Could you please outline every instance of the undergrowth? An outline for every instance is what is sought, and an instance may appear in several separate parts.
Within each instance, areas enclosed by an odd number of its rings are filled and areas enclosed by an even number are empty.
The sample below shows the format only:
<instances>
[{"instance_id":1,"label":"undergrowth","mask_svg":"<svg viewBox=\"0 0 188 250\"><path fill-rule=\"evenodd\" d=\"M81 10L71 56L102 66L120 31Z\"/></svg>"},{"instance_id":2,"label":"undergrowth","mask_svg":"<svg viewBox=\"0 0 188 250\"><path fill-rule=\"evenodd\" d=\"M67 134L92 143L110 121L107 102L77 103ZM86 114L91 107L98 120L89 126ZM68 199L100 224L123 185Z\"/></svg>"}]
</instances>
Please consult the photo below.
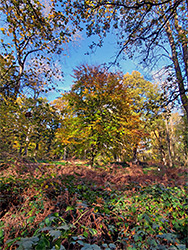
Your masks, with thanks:
<instances>
[{"instance_id":1,"label":"undergrowth","mask_svg":"<svg viewBox=\"0 0 188 250\"><path fill-rule=\"evenodd\" d=\"M186 181L186 171L181 169L167 169L158 173L154 170L144 173L141 167L135 167L131 168L113 164L106 167L98 167L90 169L85 165L70 163L30 163L18 162L9 164L1 170L1 203L2 209L0 213L0 241L1 249L16 249L20 250L27 249L45 250L50 249L73 249L92 250L103 249L107 250L114 249L150 249L155 250L172 249L188 249L188 198L187 194L188 188Z\"/></svg>"}]
</instances>

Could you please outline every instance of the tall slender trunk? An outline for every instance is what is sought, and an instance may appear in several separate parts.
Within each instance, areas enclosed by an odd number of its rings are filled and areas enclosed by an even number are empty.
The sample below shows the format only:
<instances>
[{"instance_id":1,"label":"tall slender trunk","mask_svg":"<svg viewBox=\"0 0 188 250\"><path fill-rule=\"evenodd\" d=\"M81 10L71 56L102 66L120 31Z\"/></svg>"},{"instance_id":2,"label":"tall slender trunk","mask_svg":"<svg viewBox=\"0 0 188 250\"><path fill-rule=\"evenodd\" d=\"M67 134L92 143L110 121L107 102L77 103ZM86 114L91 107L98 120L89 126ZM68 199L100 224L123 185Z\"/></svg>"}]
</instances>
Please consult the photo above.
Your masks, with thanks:
<instances>
[{"instance_id":1,"label":"tall slender trunk","mask_svg":"<svg viewBox=\"0 0 188 250\"><path fill-rule=\"evenodd\" d=\"M173 162L175 159L175 148L174 135L175 135L173 121L171 116L170 121L170 128L172 137L171 140L171 150Z\"/></svg>"},{"instance_id":2,"label":"tall slender trunk","mask_svg":"<svg viewBox=\"0 0 188 250\"><path fill-rule=\"evenodd\" d=\"M87 158L87 150L85 148L83 158L85 161Z\"/></svg>"},{"instance_id":3,"label":"tall slender trunk","mask_svg":"<svg viewBox=\"0 0 188 250\"><path fill-rule=\"evenodd\" d=\"M22 154L23 147L21 143L19 150L19 155L21 158Z\"/></svg>"},{"instance_id":4,"label":"tall slender trunk","mask_svg":"<svg viewBox=\"0 0 188 250\"><path fill-rule=\"evenodd\" d=\"M95 153L95 146L93 145L91 145L91 149L90 158L90 165L93 166L94 165Z\"/></svg>"},{"instance_id":5,"label":"tall slender trunk","mask_svg":"<svg viewBox=\"0 0 188 250\"><path fill-rule=\"evenodd\" d=\"M156 131L154 131L154 134L159 144L159 147L158 148L160 153L161 159L161 163L165 165L166 166L167 165L166 156L163 146L162 141L162 137L160 131L158 131L158 135L159 135L158 137Z\"/></svg>"},{"instance_id":6,"label":"tall slender trunk","mask_svg":"<svg viewBox=\"0 0 188 250\"><path fill-rule=\"evenodd\" d=\"M137 157L137 153L138 145L136 144L133 148L133 157L132 161L133 163L137 163L138 159Z\"/></svg>"},{"instance_id":7,"label":"tall slender trunk","mask_svg":"<svg viewBox=\"0 0 188 250\"><path fill-rule=\"evenodd\" d=\"M178 35L178 39L180 44L181 44L182 50L182 55L184 64L184 68L187 82L187 89L188 87L188 44L186 35L183 30L181 25L180 25L178 20L178 16L177 13L174 17L174 25ZM187 1L187 9L188 7L188 0Z\"/></svg>"},{"instance_id":8,"label":"tall slender trunk","mask_svg":"<svg viewBox=\"0 0 188 250\"><path fill-rule=\"evenodd\" d=\"M64 150L63 156L63 160L67 160L67 147L65 147Z\"/></svg>"},{"instance_id":9,"label":"tall slender trunk","mask_svg":"<svg viewBox=\"0 0 188 250\"><path fill-rule=\"evenodd\" d=\"M24 151L24 156L27 156L28 154L28 145L26 143Z\"/></svg>"},{"instance_id":10,"label":"tall slender trunk","mask_svg":"<svg viewBox=\"0 0 188 250\"><path fill-rule=\"evenodd\" d=\"M168 126L168 122L165 118L166 132L167 144L168 148L169 162L170 167L174 166L173 165L172 157L171 148L172 148L171 143L170 135Z\"/></svg>"},{"instance_id":11,"label":"tall slender trunk","mask_svg":"<svg viewBox=\"0 0 188 250\"><path fill-rule=\"evenodd\" d=\"M37 155L39 148L39 141L37 141L36 144L34 152L34 157L38 158L37 157Z\"/></svg>"},{"instance_id":12,"label":"tall slender trunk","mask_svg":"<svg viewBox=\"0 0 188 250\"><path fill-rule=\"evenodd\" d=\"M181 101L186 113L187 122L188 124L188 98L186 95L186 91L184 85L184 81L181 69L178 58L178 54L176 48L176 46L170 25L169 20L166 24L165 28L168 39L170 44L172 56L172 59L176 75L178 87L179 89L180 97ZM183 45L184 47L185 49L185 45ZM186 62L186 57L185 60Z\"/></svg>"}]
</instances>

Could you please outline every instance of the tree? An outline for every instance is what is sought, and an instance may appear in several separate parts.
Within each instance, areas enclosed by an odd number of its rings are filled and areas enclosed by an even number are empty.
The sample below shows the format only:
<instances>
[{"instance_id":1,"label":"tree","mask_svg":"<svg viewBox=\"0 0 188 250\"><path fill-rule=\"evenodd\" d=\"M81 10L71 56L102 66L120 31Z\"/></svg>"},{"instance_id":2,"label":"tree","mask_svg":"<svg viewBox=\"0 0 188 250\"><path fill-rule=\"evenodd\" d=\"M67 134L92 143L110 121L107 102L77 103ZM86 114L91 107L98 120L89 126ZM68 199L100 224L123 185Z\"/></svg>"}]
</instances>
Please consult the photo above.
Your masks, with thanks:
<instances>
[{"instance_id":1,"label":"tree","mask_svg":"<svg viewBox=\"0 0 188 250\"><path fill-rule=\"evenodd\" d=\"M170 167L178 165L187 165L187 149L186 134L187 136L186 129L186 124L180 114L176 113L165 115L167 114L161 114L152 124L149 129L150 131L150 135L148 143L148 148L145 153L147 155L148 153L148 158L158 161L158 160L164 165L169 165Z\"/></svg>"},{"instance_id":2,"label":"tree","mask_svg":"<svg viewBox=\"0 0 188 250\"><path fill-rule=\"evenodd\" d=\"M19 114L18 118L19 118L18 124L20 124L18 132L19 134L19 140L18 138L20 148L19 149L21 155L27 155L28 148L30 151L30 156L38 157L38 153L43 154L43 158L48 157L52 146L56 131L59 126L59 118L55 108L50 105L46 100L42 98L38 98L36 101L31 98L23 98L18 100L19 108Z\"/></svg>"},{"instance_id":3,"label":"tree","mask_svg":"<svg viewBox=\"0 0 188 250\"><path fill-rule=\"evenodd\" d=\"M6 153L23 157L25 156L40 158L42 154L44 159L49 156L55 135L57 129L59 125L59 120L58 115L54 107L50 106L45 99L41 98L35 100L31 98L22 97L17 99L14 103L7 102L9 103L2 102L1 106L2 110L0 114L1 118L0 128L1 150L2 155Z\"/></svg>"},{"instance_id":4,"label":"tree","mask_svg":"<svg viewBox=\"0 0 188 250\"><path fill-rule=\"evenodd\" d=\"M54 111L49 108L47 103L40 103L39 97L40 93L54 88L57 83L62 80L62 70L58 66L57 55L62 53L64 54L65 47L70 41L74 39L74 35L77 29L76 24L71 26L71 19L60 11L53 1L33 0L35 1L25 0L0 0L0 24L3 26L0 26L0 47L1 51L0 60L0 115L2 118L0 126L3 142L2 151L7 151L15 154L16 147L20 149L20 154L27 154L27 150L35 138L36 146L35 152L37 152L37 145L43 141L46 143L44 148L49 152L52 141L54 132L53 123L48 124L44 123L51 120ZM33 112L35 109L39 114L32 115L32 119L24 116L29 105ZM44 121L42 116L48 114ZM19 98L20 96L23 102L19 103ZM29 99L28 96L32 96L33 100ZM41 125L37 127L35 122ZM34 103L36 105L33 110ZM7 140L6 136L10 137ZM22 96L23 94L28 97Z\"/></svg>"},{"instance_id":5,"label":"tree","mask_svg":"<svg viewBox=\"0 0 188 250\"><path fill-rule=\"evenodd\" d=\"M51 86L54 75L56 78L56 83L59 76L60 80L62 72L56 65L52 56L55 53L60 54L65 49L64 44L67 44L72 38L76 31L76 25L71 28L70 18L58 10L53 1L49 4L42 1L18 0L20 1L10 0L1 0L0 5L0 9L1 21L3 21L3 27L0 27L1 37L0 43L2 53L0 57L0 91L4 98L10 97L15 100L20 92L25 88L31 87L34 92L34 95L44 89L48 82Z\"/></svg>"},{"instance_id":6,"label":"tree","mask_svg":"<svg viewBox=\"0 0 188 250\"><path fill-rule=\"evenodd\" d=\"M188 164L188 126L186 122L185 115L181 115L177 113L174 113L170 118L168 124L169 128L169 132L171 141L172 153L173 159L175 163L179 163L185 166L187 166Z\"/></svg>"},{"instance_id":7,"label":"tree","mask_svg":"<svg viewBox=\"0 0 188 250\"><path fill-rule=\"evenodd\" d=\"M73 108L69 105L69 101L67 93L63 94L62 95L62 96L52 102L52 106L54 106L58 112L60 125L55 134L55 140L54 155L56 155L56 157L61 158L63 154L63 159L65 160L69 157L73 157L78 150L77 147L78 142L77 140L80 134L78 135L77 131L75 128L75 121L77 118L74 114Z\"/></svg>"},{"instance_id":8,"label":"tree","mask_svg":"<svg viewBox=\"0 0 188 250\"><path fill-rule=\"evenodd\" d=\"M0 142L1 140L0 149L0 158L4 158L4 154L7 158L6 154L8 153L10 154L15 153L16 149L12 146L14 146L14 141L16 132L15 128L17 123L16 116L17 109L16 105L6 101L7 102L1 102L0 105Z\"/></svg>"},{"instance_id":9,"label":"tree","mask_svg":"<svg viewBox=\"0 0 188 250\"><path fill-rule=\"evenodd\" d=\"M144 149L144 145L148 139L149 137L150 131L149 131L153 122L157 119L160 114L167 110L161 107L161 104L163 100L162 93L159 88L159 86L148 81L143 78L139 72L133 70L132 74L127 73L124 76L123 82L131 98L133 107L136 113L139 114L141 122L139 125L140 129L140 131L143 131L141 141L137 140L137 138L136 137L137 143L134 143L133 148L133 162L137 162L137 152L140 145L141 149L140 147L141 153Z\"/></svg>"},{"instance_id":10,"label":"tree","mask_svg":"<svg viewBox=\"0 0 188 250\"><path fill-rule=\"evenodd\" d=\"M187 17L188 5L188 0L162 0L148 1L116 0L100 1L86 0L80 1L75 0L70 3L71 6L76 9L79 16L81 15L86 24L87 33L88 37L94 34L98 34L100 38L98 45L101 46L104 38L108 32L114 31L117 36L117 43L119 47L115 62L123 54L131 58L136 57L141 57L141 61L146 65L153 66L161 62L161 59L168 58L166 67L170 76L168 79L175 85L175 91L173 94L173 99L180 97L182 105L186 113L187 121L188 123L188 99L187 95L188 81L188 21Z\"/></svg>"},{"instance_id":11,"label":"tree","mask_svg":"<svg viewBox=\"0 0 188 250\"><path fill-rule=\"evenodd\" d=\"M137 140L139 140L141 132L139 129L140 118L134 111L131 103L131 99L125 86L123 83L123 76L119 73L110 73L100 66L88 66L83 65L74 70L74 76L75 80L73 85L71 91L67 93L66 97L69 103L68 104L72 109L71 128L61 135L64 142L68 139L79 145L79 150L87 151L89 155L91 165L93 165L96 156L101 155L113 154L113 156L117 155L119 156L131 146L130 142ZM64 118L66 121L66 128L67 126L67 121L65 116ZM62 122L63 127L64 122Z\"/></svg>"}]
</instances>

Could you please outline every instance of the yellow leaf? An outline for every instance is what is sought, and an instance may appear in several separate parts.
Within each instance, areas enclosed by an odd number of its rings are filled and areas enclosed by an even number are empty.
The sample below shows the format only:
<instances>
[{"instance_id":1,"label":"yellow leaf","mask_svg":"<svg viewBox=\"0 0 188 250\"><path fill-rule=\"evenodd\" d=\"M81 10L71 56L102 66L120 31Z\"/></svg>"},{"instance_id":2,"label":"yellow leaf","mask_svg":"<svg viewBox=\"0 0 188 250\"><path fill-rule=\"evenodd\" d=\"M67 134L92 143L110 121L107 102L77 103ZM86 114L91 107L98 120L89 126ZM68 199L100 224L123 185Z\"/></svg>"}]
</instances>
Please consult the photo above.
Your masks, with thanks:
<instances>
[{"instance_id":1,"label":"yellow leaf","mask_svg":"<svg viewBox=\"0 0 188 250\"><path fill-rule=\"evenodd\" d=\"M1 32L2 31L6 30L4 28L0 28Z\"/></svg>"},{"instance_id":2,"label":"yellow leaf","mask_svg":"<svg viewBox=\"0 0 188 250\"><path fill-rule=\"evenodd\" d=\"M170 213L173 209L172 206L169 210Z\"/></svg>"}]
</instances>

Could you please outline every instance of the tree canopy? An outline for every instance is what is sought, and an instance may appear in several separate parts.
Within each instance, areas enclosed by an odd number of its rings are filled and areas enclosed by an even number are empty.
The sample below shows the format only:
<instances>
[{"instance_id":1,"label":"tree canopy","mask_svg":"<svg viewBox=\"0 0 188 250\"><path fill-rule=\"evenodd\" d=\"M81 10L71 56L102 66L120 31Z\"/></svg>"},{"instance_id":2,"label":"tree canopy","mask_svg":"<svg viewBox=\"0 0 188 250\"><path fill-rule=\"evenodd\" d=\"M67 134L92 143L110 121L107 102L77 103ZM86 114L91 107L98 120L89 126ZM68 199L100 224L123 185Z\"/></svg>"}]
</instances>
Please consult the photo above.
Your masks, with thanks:
<instances>
[{"instance_id":1,"label":"tree canopy","mask_svg":"<svg viewBox=\"0 0 188 250\"><path fill-rule=\"evenodd\" d=\"M159 66L162 59L167 59L163 67L167 69L166 74L170 76L167 79L166 84L170 84L174 86L174 90L172 95L172 99L180 98L182 105L186 112L187 119L188 121L188 100L187 96L188 78L188 18L187 20L188 2L185 0L167 0L163 1L159 0L151 1L113 0L105 1L96 1L88 0L76 1L69 1L71 7L75 9L79 16L81 15L83 20L85 23L88 37L95 34L99 35L99 43L94 45L102 46L103 40L109 32L114 32L117 37L117 43L119 49L116 55L115 63L116 63L121 54L123 57L136 58L134 57L140 58L140 62L149 67Z\"/></svg>"},{"instance_id":2,"label":"tree canopy","mask_svg":"<svg viewBox=\"0 0 188 250\"><path fill-rule=\"evenodd\" d=\"M49 88L53 88L58 79L62 80L62 70L55 57L53 56L56 54L65 54L65 45L72 40L77 29L76 24L71 26L71 20L65 13L58 11L58 7L53 3L42 1L18 0L20 1L8 0L1 0L0 5L1 22L4 26L0 28L1 36L0 45L1 49L0 64L0 76L1 80L0 85L0 91L3 98L10 97L16 99L19 93L26 89L30 88L33 96L37 96L42 91Z\"/></svg>"},{"instance_id":3,"label":"tree canopy","mask_svg":"<svg viewBox=\"0 0 188 250\"><path fill-rule=\"evenodd\" d=\"M56 138L66 151L70 153L74 151L75 155L79 157L89 157L92 165L95 158L99 158L115 160L137 160L137 153L140 153L147 149L147 144L151 137L151 129L166 111L161 105L161 92L157 85L145 80L140 73L135 71L131 74L123 74L119 72L114 73L107 71L103 66L94 66L82 65L74 70L74 75L75 81L70 91L62 95L62 97L52 102L61 114L61 125L56 134Z\"/></svg>"}]
</instances>

